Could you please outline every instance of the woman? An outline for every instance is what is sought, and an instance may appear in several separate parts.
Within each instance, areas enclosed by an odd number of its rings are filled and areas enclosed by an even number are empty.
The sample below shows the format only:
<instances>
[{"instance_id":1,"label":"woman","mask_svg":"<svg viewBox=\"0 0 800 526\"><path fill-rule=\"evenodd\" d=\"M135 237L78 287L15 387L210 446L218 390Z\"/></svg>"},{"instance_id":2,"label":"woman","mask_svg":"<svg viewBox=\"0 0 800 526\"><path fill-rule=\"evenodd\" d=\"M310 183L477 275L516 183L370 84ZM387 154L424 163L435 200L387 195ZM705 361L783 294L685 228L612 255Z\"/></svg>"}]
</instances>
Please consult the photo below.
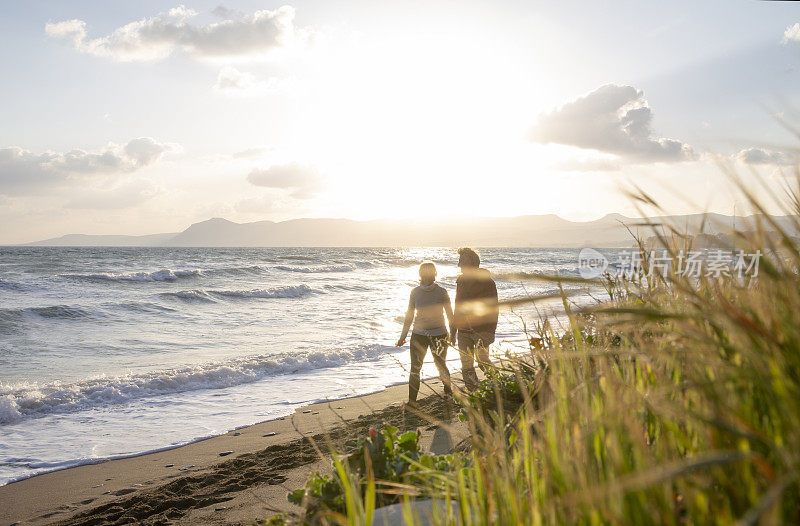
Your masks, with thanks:
<instances>
[{"instance_id":1,"label":"woman","mask_svg":"<svg viewBox=\"0 0 800 526\"><path fill-rule=\"evenodd\" d=\"M408 406L415 407L420 384L420 372L428 348L430 348L443 385L445 395L452 395L450 375L446 365L446 355L450 340L444 318L445 313L451 328L450 334L453 335L453 314L449 296L446 290L434 282L437 274L435 266L432 262L423 262L419 267L420 285L412 289L401 335L396 346L403 346L413 320L413 328L410 345L411 359L411 369L409 381L409 395Z\"/></svg>"}]
</instances>

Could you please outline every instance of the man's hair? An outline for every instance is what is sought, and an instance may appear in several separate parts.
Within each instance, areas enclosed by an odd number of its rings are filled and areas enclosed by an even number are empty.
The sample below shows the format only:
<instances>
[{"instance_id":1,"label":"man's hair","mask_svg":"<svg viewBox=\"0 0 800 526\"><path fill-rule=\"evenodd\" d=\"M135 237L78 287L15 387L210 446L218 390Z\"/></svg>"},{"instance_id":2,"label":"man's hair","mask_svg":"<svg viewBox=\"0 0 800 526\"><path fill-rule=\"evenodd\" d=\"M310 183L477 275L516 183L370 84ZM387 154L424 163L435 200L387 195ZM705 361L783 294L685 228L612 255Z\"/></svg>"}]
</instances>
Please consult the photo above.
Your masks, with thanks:
<instances>
[{"instance_id":1,"label":"man's hair","mask_svg":"<svg viewBox=\"0 0 800 526\"><path fill-rule=\"evenodd\" d=\"M461 260L468 265L476 268L480 266L480 258L478 254L472 249L467 247L463 247L458 249L458 253Z\"/></svg>"},{"instance_id":2,"label":"man's hair","mask_svg":"<svg viewBox=\"0 0 800 526\"><path fill-rule=\"evenodd\" d=\"M437 272L435 265L429 261L425 261L420 265L419 270L419 275L421 279L429 278L433 281L435 279Z\"/></svg>"}]
</instances>

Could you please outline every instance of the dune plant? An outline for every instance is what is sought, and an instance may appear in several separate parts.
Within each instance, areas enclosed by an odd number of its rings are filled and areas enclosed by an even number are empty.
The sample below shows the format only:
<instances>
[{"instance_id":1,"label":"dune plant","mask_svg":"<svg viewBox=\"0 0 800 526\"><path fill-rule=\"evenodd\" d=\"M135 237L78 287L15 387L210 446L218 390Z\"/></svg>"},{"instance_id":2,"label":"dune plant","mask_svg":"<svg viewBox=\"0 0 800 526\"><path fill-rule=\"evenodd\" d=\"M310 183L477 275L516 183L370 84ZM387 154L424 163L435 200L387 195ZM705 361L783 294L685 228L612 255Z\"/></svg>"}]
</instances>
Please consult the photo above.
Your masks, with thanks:
<instances>
[{"instance_id":1,"label":"dune plant","mask_svg":"<svg viewBox=\"0 0 800 526\"><path fill-rule=\"evenodd\" d=\"M656 274L606 276L607 303L577 309L564 294L563 303L569 322L563 334L550 330L531 347L529 356L507 359L503 369L491 374L478 392L460 397L464 417L472 432L470 462L455 469L430 465L425 477L405 478L394 488L407 505L419 495L432 495L457 504L458 513L440 516L440 524L800 524L800 233L800 190L791 188L783 201L785 218L778 222L748 188L736 182L756 214L756 221L731 232L732 250L760 255L757 277L729 272L688 275L679 268L696 240L672 225L644 225L655 243L652 247L639 240L638 255L645 269L657 256L673 262ZM371 518L371 507L346 506L341 519L351 523ZM365 486L363 477L339 478L363 496L370 495L370 479L380 485L374 469ZM656 201L641 192L635 195L637 202L658 208ZM417 522L409 511L408 524Z\"/></svg>"},{"instance_id":2,"label":"dune plant","mask_svg":"<svg viewBox=\"0 0 800 526\"><path fill-rule=\"evenodd\" d=\"M375 508L399 502L402 495L436 495L441 491L436 482L428 479L433 475L440 477L464 465L465 459L459 455L430 455L421 453L420 431L410 431L400 434L398 428L386 425L381 431L372 428L367 437L361 437L354 453L344 456L334 455L333 466L330 474L315 473L310 476L305 486L288 494L288 501L305 508L305 521L321 519L348 524L369 524Z\"/></svg>"}]
</instances>

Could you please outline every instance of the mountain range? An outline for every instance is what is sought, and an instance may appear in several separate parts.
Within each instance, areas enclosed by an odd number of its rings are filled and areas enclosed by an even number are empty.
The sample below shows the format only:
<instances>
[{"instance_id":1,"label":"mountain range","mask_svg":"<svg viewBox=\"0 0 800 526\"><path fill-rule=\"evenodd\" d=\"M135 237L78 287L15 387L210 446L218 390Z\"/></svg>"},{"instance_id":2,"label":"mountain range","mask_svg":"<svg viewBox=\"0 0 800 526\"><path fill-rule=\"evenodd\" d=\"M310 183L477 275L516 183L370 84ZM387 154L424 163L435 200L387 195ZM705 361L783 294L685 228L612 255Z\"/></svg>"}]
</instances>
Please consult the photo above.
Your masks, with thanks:
<instances>
[{"instance_id":1,"label":"mountain range","mask_svg":"<svg viewBox=\"0 0 800 526\"><path fill-rule=\"evenodd\" d=\"M473 218L438 220L381 220L360 221L345 219L298 219L279 222L265 221L237 223L219 217L193 224L181 232L137 236L72 234L27 244L33 246L98 246L231 247L282 247L335 246L360 247L417 246L542 247L627 247L633 244L633 232L648 238L652 233L644 222L669 223L691 234L702 231L712 234L729 234L735 224L740 229L752 228L756 217L735 217L717 214L699 214L646 218L631 218L616 214L610 214L594 221L580 222L569 221L552 214L498 218ZM785 228L793 223L789 216L774 217Z\"/></svg>"}]
</instances>

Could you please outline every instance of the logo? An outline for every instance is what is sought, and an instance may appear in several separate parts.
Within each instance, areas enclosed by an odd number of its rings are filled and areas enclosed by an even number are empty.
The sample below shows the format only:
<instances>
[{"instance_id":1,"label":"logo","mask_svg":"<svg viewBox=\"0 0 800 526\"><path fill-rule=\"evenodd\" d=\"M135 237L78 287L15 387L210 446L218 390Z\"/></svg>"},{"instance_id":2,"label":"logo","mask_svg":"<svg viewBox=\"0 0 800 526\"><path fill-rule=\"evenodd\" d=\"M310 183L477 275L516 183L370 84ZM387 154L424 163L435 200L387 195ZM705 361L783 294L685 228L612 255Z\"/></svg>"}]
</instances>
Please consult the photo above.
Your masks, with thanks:
<instances>
[{"instance_id":1,"label":"logo","mask_svg":"<svg viewBox=\"0 0 800 526\"><path fill-rule=\"evenodd\" d=\"M609 263L607 258L597 250L588 247L581 249L578 259L578 269L580 276L584 279L593 279L602 275L608 267Z\"/></svg>"}]
</instances>

